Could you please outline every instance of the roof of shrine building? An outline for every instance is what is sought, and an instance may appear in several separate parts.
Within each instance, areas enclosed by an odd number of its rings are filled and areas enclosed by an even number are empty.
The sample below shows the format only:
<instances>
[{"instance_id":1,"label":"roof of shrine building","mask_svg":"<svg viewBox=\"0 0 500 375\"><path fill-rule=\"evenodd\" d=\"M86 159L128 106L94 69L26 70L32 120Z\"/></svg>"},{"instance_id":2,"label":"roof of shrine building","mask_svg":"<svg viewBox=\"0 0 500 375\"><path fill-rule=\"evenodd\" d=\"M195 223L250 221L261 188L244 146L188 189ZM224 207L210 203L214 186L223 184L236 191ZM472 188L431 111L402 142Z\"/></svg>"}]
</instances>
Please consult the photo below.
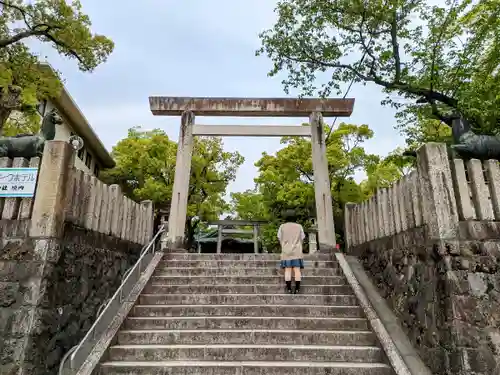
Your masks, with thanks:
<instances>
[{"instance_id":1,"label":"roof of shrine building","mask_svg":"<svg viewBox=\"0 0 500 375\"><path fill-rule=\"evenodd\" d=\"M85 146L93 151L96 158L98 158L104 168L111 168L115 166L115 162L106 148L74 100L69 93L64 85L62 85L61 93L58 97L50 99L50 100L54 105L70 123L70 125L73 131L84 140ZM47 68L53 72L56 72L49 63L43 63L42 66Z\"/></svg>"}]
</instances>

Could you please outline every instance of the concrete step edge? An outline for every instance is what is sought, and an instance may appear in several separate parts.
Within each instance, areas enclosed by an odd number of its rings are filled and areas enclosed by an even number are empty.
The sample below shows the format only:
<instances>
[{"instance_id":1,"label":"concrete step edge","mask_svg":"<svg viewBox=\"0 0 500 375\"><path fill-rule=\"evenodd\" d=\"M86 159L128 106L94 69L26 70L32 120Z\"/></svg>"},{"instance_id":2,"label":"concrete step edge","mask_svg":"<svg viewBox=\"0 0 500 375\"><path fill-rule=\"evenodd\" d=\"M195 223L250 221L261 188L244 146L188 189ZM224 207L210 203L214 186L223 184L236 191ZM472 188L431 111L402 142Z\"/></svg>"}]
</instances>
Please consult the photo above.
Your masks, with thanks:
<instances>
[{"instance_id":1,"label":"concrete step edge","mask_svg":"<svg viewBox=\"0 0 500 375\"><path fill-rule=\"evenodd\" d=\"M165 308L175 308L200 307L208 307L206 306L215 307L225 307L229 308L238 307L252 308L266 306L290 308L290 306L297 307L304 307L331 308L360 308L360 305L321 305L315 304L309 305L299 304L295 305L283 304L271 304L273 305L265 304L252 305L240 304L230 304L232 305L224 304L182 304L178 305L166 304L156 304L150 305L142 304L138 304L134 307L139 307L156 308L160 307Z\"/></svg>"},{"instance_id":2,"label":"concrete step edge","mask_svg":"<svg viewBox=\"0 0 500 375\"><path fill-rule=\"evenodd\" d=\"M195 320L205 319L222 320L239 320L243 319L248 320L259 320L263 319L270 320L323 320L341 321L345 320L352 321L367 321L367 318L351 317L274 317L267 317L265 316L261 317L247 316L243 317L233 316L201 316L173 317L169 316L163 317L133 317L131 316L126 319L149 320Z\"/></svg>"},{"instance_id":3,"label":"concrete step edge","mask_svg":"<svg viewBox=\"0 0 500 375\"><path fill-rule=\"evenodd\" d=\"M155 285L153 286L166 287L175 287L177 288L182 287L189 288L212 287L216 288L219 287L229 287L233 288L242 287L276 287L276 284L222 284L216 285L208 284L193 284L185 285L161 284L159 285ZM304 284L303 286L320 288L323 287L346 287L348 284L318 284L310 285ZM149 283L148 286L152 286L154 284Z\"/></svg>"},{"instance_id":4,"label":"concrete step edge","mask_svg":"<svg viewBox=\"0 0 500 375\"><path fill-rule=\"evenodd\" d=\"M199 334L208 333L286 333L309 334L336 334L340 335L345 334L345 335L366 334L373 334L373 332L364 330L360 331L344 330L303 330L299 329L295 330L261 329L207 329L189 330L177 329L173 330L163 329L146 329L144 330L119 330L120 333L134 334L157 333L201 333Z\"/></svg>"},{"instance_id":5,"label":"concrete step edge","mask_svg":"<svg viewBox=\"0 0 500 375\"><path fill-rule=\"evenodd\" d=\"M240 294L241 289L245 291L244 295L282 295L285 285L276 284L272 284L264 286L254 285L182 285L160 284L155 284L149 283L145 289L145 294L151 295L164 294L172 295L175 291L175 295L188 295L192 294L203 295ZM346 284L332 285L307 285L301 285L301 295L307 295L324 296L335 295L339 292L344 295L350 295L354 293L350 287ZM327 292L330 294L325 294Z\"/></svg>"},{"instance_id":6,"label":"concrete step edge","mask_svg":"<svg viewBox=\"0 0 500 375\"><path fill-rule=\"evenodd\" d=\"M272 284L255 284L251 283L245 284L233 284L225 282L222 280L214 279L215 283L207 284L196 284L192 283L186 284L173 284L182 280L183 279L178 280L172 279L170 280L168 276L164 277L160 276L153 276L147 285L150 286L152 285L157 286L165 286L180 287L178 286L189 287L191 286L196 287L242 287L268 287L285 286L285 282L281 278L275 280L276 282ZM332 284L315 284L314 280L308 279L302 279L301 286L328 287L342 287L349 286L349 284L345 283L342 284L340 280L332 280ZM184 281L189 282L189 279Z\"/></svg>"},{"instance_id":7,"label":"concrete step edge","mask_svg":"<svg viewBox=\"0 0 500 375\"><path fill-rule=\"evenodd\" d=\"M279 267L257 267L249 268L225 267L225 266L209 268L203 267L179 267L160 266L156 267L156 271L167 272L189 272L193 271L202 272L212 273L219 272L238 272L242 273L247 272L259 272L273 274L277 272L283 273L285 271ZM328 273L333 275L337 275L342 274L341 268L319 268L321 267L307 268L307 267L302 270L302 273Z\"/></svg>"},{"instance_id":8,"label":"concrete step edge","mask_svg":"<svg viewBox=\"0 0 500 375\"><path fill-rule=\"evenodd\" d=\"M276 279L283 280L283 275L240 275L242 276L236 275L212 275L214 276L206 275L177 275L163 274L159 275L153 273L152 278L186 278L197 279L195 278L204 279L210 278L211 279L215 278L226 279L237 279L250 278L259 279L264 277L267 278L272 278ZM343 280L344 276L342 275L336 275L314 276L307 276L302 275L302 281L315 278L314 279L318 278L324 279L328 278L333 279L331 278L337 279L342 278Z\"/></svg>"},{"instance_id":9,"label":"concrete step edge","mask_svg":"<svg viewBox=\"0 0 500 375\"><path fill-rule=\"evenodd\" d=\"M228 278L238 279L245 278L253 278L270 277L283 279L283 275L271 275L267 276L257 275L245 275L241 276L237 275L215 275L211 276L201 275L192 275L188 276L182 275L163 275L161 276L153 275L153 277L180 277L205 278L215 278L213 277ZM346 277L341 275L327 275L323 276L311 275L304 274L306 275L302 275L302 279L323 278L333 278ZM199 269L197 268L191 268L194 269Z\"/></svg>"},{"instance_id":10,"label":"concrete step edge","mask_svg":"<svg viewBox=\"0 0 500 375\"><path fill-rule=\"evenodd\" d=\"M197 267L171 267L167 265L163 265L160 263L157 268L158 269L181 270L179 269L186 270L226 270L226 268L218 267L201 267L203 268ZM271 267L247 267L241 268L244 270L260 270L264 269L273 270L280 269L282 268L278 265ZM306 266L305 270L336 270L341 268L327 267L315 267L307 269L307 267Z\"/></svg>"},{"instance_id":11,"label":"concrete step edge","mask_svg":"<svg viewBox=\"0 0 500 375\"><path fill-rule=\"evenodd\" d=\"M270 296L290 296L290 294L284 293L247 293L143 293L140 297L167 297L171 296L175 297L182 296L208 296L212 297L217 296L221 296L225 297L232 296L239 296L243 297L252 296L261 296L265 297ZM293 295L293 298L297 296L314 297L331 297L329 296L338 297L351 297L355 294L299 294L297 295Z\"/></svg>"},{"instance_id":12,"label":"concrete step edge","mask_svg":"<svg viewBox=\"0 0 500 375\"><path fill-rule=\"evenodd\" d=\"M243 260L239 259L215 259L162 259L159 263L180 262L217 262L238 263L242 263L263 262L278 262L282 259L247 259ZM311 263L319 262L324 263L339 264L339 262L332 260L320 260L303 258L304 262Z\"/></svg>"},{"instance_id":13,"label":"concrete step edge","mask_svg":"<svg viewBox=\"0 0 500 375\"><path fill-rule=\"evenodd\" d=\"M207 262L199 261L199 263L203 263L203 265L195 264L196 261L171 261L167 262L163 261L159 263L158 267L179 268L219 268L223 267L242 268L248 268L252 269L257 268L273 268L271 269L281 268L279 262L272 261L267 264L259 264L263 262L252 261L232 262ZM305 262L305 269L336 269L341 267L335 263L329 264L316 264ZM250 262L254 262L256 264L249 264Z\"/></svg>"},{"instance_id":14,"label":"concrete step edge","mask_svg":"<svg viewBox=\"0 0 500 375\"><path fill-rule=\"evenodd\" d=\"M368 350L383 350L377 346L355 346L333 345L298 345L270 344L266 345L256 344L248 344L244 345L238 344L189 344L167 345L161 345L155 344L151 345L139 344L135 345L114 345L109 348L118 349L147 349L149 350L154 349L158 350L165 349L199 349L206 348L229 349L279 349L283 348L287 349L308 350L343 350L348 351L352 350L354 351L359 350L363 351Z\"/></svg>"},{"instance_id":15,"label":"concrete step edge","mask_svg":"<svg viewBox=\"0 0 500 375\"><path fill-rule=\"evenodd\" d=\"M390 366L384 363L354 362L320 362L298 361L274 361L270 362L250 361L246 362L240 361L236 361L232 362L228 361L109 361L101 363L101 366L114 367L199 367L285 367L289 368L298 367L302 367L307 368L312 367L329 368L327 367L344 368L390 368Z\"/></svg>"}]
</instances>

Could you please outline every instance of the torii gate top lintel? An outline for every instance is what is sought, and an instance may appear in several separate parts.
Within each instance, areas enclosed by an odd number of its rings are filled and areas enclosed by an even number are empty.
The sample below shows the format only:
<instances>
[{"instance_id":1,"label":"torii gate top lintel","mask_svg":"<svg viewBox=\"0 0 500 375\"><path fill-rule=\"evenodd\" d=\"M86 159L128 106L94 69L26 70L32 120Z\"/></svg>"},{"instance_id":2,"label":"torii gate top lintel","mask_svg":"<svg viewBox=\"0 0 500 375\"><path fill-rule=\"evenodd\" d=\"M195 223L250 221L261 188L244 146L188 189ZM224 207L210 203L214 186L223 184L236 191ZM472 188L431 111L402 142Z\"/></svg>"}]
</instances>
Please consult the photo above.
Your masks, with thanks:
<instances>
[{"instance_id":1,"label":"torii gate top lintel","mask_svg":"<svg viewBox=\"0 0 500 375\"><path fill-rule=\"evenodd\" d=\"M320 112L323 117L349 117L352 113L355 99L349 98L344 99L294 98L233 98L211 97L181 97L159 96L149 96L150 109L153 115L162 116L180 116L185 111L192 111L195 115L204 116L223 116L246 117L307 117L313 112Z\"/></svg>"}]
</instances>

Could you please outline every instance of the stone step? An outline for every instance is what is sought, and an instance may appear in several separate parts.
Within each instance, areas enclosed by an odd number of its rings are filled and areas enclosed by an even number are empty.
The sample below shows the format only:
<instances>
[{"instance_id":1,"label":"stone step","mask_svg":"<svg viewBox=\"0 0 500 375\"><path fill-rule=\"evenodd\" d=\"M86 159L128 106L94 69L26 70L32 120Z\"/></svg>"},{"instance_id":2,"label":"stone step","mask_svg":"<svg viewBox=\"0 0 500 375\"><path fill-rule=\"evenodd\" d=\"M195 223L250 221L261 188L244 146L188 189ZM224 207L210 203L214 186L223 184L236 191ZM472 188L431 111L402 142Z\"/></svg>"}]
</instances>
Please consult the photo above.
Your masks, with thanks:
<instances>
[{"instance_id":1,"label":"stone step","mask_svg":"<svg viewBox=\"0 0 500 375\"><path fill-rule=\"evenodd\" d=\"M135 305L132 310L130 316L174 316L179 317L202 316L254 316L252 317L273 316L292 317L297 316L320 317L356 317L360 318L364 317L363 310L358 306L337 306L315 305Z\"/></svg>"},{"instance_id":2,"label":"stone step","mask_svg":"<svg viewBox=\"0 0 500 375\"><path fill-rule=\"evenodd\" d=\"M241 285L261 285L263 284L280 286L284 286L284 279L282 275L270 276L261 276L257 275L251 276L222 276L218 275L214 276L207 276L203 275L199 276L159 275L153 275L150 282L150 285L167 285L171 286L180 285L211 285L218 286ZM301 286L314 285L347 285L347 282L344 276L306 276L303 276Z\"/></svg>"},{"instance_id":3,"label":"stone step","mask_svg":"<svg viewBox=\"0 0 500 375\"><path fill-rule=\"evenodd\" d=\"M161 260L159 266L165 267L165 266L177 268L187 267L204 268L246 268L269 267L279 267L280 261L278 260ZM338 262L319 260L304 260L305 268L334 268L339 267Z\"/></svg>"},{"instance_id":4,"label":"stone step","mask_svg":"<svg viewBox=\"0 0 500 375\"><path fill-rule=\"evenodd\" d=\"M182 285L186 286L193 285L215 285L219 286L240 285L248 285L271 284L281 286L285 285L283 276L197 276L153 275L150 281L149 285L164 285L173 286ZM344 276L309 276L305 275L302 280L301 286L316 285L346 285L346 280Z\"/></svg>"},{"instance_id":5,"label":"stone step","mask_svg":"<svg viewBox=\"0 0 500 375\"><path fill-rule=\"evenodd\" d=\"M272 316L254 317L246 316L242 317L234 316L223 316L201 317L193 316L195 317L128 317L125 321L124 328L128 330L193 330L198 329L202 330L219 329L240 329L261 330L265 329L272 330L291 330L295 329L302 330L340 330L361 331L370 329L368 320L363 317L315 317L305 316L283 317Z\"/></svg>"},{"instance_id":6,"label":"stone step","mask_svg":"<svg viewBox=\"0 0 500 375\"><path fill-rule=\"evenodd\" d=\"M371 331L339 331L305 330L148 330L136 331L124 330L119 332L118 339L118 345L190 345L194 344L198 345L229 344L237 345L241 344L266 345L286 345L291 344L298 345L363 346L377 346L377 341L376 337Z\"/></svg>"},{"instance_id":7,"label":"stone step","mask_svg":"<svg viewBox=\"0 0 500 375\"><path fill-rule=\"evenodd\" d=\"M273 260L280 261L280 254L214 254L216 253L208 254L186 253L166 253L163 258L165 260ZM319 260L330 261L333 259L332 254L322 253L316 253L312 255L304 255L304 260Z\"/></svg>"},{"instance_id":8,"label":"stone step","mask_svg":"<svg viewBox=\"0 0 500 375\"><path fill-rule=\"evenodd\" d=\"M338 346L316 345L227 345L118 345L109 347L109 361L175 361L180 360L229 361L246 361L250 360L261 361L289 361L338 362L362 362L369 363L385 361L383 350L375 346Z\"/></svg>"},{"instance_id":9,"label":"stone step","mask_svg":"<svg viewBox=\"0 0 500 375\"><path fill-rule=\"evenodd\" d=\"M390 366L382 363L344 362L305 362L293 361L281 362L277 361L267 362L259 362L255 361L241 362L229 361L225 362L215 361L164 361L160 362L152 361L142 362L104 362L100 368L100 375L224 375L341 375L395 375Z\"/></svg>"},{"instance_id":10,"label":"stone step","mask_svg":"<svg viewBox=\"0 0 500 375\"><path fill-rule=\"evenodd\" d=\"M341 305L354 306L358 304L357 298L352 293L345 295L307 295L301 294L295 295L285 294L282 290L281 294L142 294L139 299L139 304L144 305L223 305L227 304L234 305L277 305Z\"/></svg>"},{"instance_id":11,"label":"stone step","mask_svg":"<svg viewBox=\"0 0 500 375\"><path fill-rule=\"evenodd\" d=\"M159 265L156 269L154 275L161 275L184 276L281 276L285 273L283 270L277 267L236 268L181 268L167 267ZM303 270L303 274L309 276L339 276L343 275L341 268L310 268Z\"/></svg>"},{"instance_id":12,"label":"stone step","mask_svg":"<svg viewBox=\"0 0 500 375\"><path fill-rule=\"evenodd\" d=\"M148 294L196 294L200 293L213 294L254 294L278 294L283 292L284 284L282 280L280 284L260 284L210 285L158 285L148 284L144 289L143 293ZM351 294L353 289L348 285L301 285L301 293L305 295L308 294L322 295L341 294Z\"/></svg>"}]
</instances>

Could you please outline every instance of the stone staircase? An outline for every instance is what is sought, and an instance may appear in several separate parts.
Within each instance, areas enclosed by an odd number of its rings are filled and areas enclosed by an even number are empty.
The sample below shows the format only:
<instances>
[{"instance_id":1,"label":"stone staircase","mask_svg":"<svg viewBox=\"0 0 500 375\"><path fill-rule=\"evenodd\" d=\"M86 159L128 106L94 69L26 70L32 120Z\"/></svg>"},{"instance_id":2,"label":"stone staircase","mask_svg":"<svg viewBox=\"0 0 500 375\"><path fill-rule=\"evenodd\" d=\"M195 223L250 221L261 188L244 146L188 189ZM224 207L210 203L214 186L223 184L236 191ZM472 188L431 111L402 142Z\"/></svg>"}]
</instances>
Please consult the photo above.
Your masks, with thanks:
<instances>
[{"instance_id":1,"label":"stone staircase","mask_svg":"<svg viewBox=\"0 0 500 375\"><path fill-rule=\"evenodd\" d=\"M114 344L109 349L99 369L99 375L223 375L304 375L394 375L381 347L338 264L322 253L307 259L300 295L284 294L284 284L276 255L212 254L174 254L165 255L118 334Z\"/></svg>"}]
</instances>

